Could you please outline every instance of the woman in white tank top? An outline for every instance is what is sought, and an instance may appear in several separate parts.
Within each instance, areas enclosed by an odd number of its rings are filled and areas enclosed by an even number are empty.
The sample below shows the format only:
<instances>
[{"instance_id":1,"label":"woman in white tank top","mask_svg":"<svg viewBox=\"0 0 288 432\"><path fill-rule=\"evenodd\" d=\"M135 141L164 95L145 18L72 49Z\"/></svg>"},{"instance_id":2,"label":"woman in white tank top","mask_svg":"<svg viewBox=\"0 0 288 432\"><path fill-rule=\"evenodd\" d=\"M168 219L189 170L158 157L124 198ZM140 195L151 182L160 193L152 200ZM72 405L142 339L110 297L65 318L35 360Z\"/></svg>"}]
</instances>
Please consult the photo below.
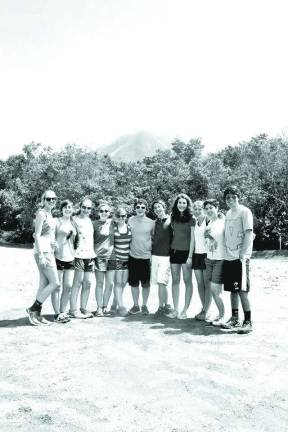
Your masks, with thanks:
<instances>
[{"instance_id":1,"label":"woman in white tank top","mask_svg":"<svg viewBox=\"0 0 288 432\"><path fill-rule=\"evenodd\" d=\"M206 275L206 266L205 262L206 256L206 247L204 234L207 226L207 220L204 213L203 201L198 200L194 202L193 207L193 213L196 218L196 223L194 231L195 241L195 247L193 255L192 267L194 271L197 283L199 296L201 301L202 307L202 311L194 317L199 320L206 320L208 311L211 304L212 296L208 281Z\"/></svg>"}]
</instances>

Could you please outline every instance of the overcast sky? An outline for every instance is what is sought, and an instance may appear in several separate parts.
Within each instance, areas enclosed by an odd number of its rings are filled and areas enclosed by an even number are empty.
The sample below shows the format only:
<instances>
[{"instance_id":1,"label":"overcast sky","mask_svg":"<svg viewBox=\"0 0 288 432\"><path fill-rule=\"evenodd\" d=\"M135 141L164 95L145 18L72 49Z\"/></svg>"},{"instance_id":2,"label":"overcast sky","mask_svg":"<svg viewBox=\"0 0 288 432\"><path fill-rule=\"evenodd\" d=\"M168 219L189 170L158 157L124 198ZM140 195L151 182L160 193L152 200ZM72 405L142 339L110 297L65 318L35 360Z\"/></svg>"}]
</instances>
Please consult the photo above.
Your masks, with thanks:
<instances>
[{"instance_id":1,"label":"overcast sky","mask_svg":"<svg viewBox=\"0 0 288 432\"><path fill-rule=\"evenodd\" d=\"M189 138L201 137L208 151L235 144L261 132L277 135L288 131L288 73L287 50L288 31L287 20L288 5L286 0L70 0L0 0L0 158L21 151L23 145L33 140L58 148L69 142L95 147L109 143L121 135L133 133L138 130L146 130L161 136Z\"/></svg>"}]
</instances>

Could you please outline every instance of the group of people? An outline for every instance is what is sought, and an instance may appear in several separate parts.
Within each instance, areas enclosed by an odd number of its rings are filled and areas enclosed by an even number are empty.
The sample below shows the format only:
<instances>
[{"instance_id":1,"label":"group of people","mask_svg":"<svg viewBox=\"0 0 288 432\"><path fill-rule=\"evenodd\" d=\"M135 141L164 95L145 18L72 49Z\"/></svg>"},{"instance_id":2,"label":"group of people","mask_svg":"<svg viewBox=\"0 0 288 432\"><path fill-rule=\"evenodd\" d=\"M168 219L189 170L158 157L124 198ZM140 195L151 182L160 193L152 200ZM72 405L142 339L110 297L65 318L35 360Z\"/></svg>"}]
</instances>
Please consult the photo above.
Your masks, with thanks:
<instances>
[{"instance_id":1,"label":"group of people","mask_svg":"<svg viewBox=\"0 0 288 432\"><path fill-rule=\"evenodd\" d=\"M186 194L182 193L175 198L170 215L163 199L155 200L150 207L155 219L147 217L148 205L145 199L137 199L134 204L134 215L129 218L125 206L119 206L113 214L108 202L102 201L97 208L98 219L92 221L90 217L93 206L91 199L86 197L80 202L80 209L75 215L73 204L69 199L60 203L60 217L54 219L52 211L56 205L57 197L53 190L47 190L42 194L41 205L34 222L34 256L40 274L39 287L33 305L25 310L32 325L45 325L52 324L41 313L43 303L50 295L54 311L54 322L66 323L73 319L99 317L113 313L123 316L141 313L145 315L150 314L147 305L151 286L158 286L159 307L154 314L155 319L164 316L174 319L186 319L193 293L192 270L195 274L202 309L194 318L225 329L234 329L239 333L252 332L251 309L248 295L250 290L249 273L249 260L252 254L253 238L253 219L251 211L239 202L240 192L234 185L224 190L224 199L228 208L226 215L219 211L219 202L214 199L192 201ZM226 322L224 318L223 289L231 293L231 318ZM133 305L128 312L123 303L123 291L127 283L131 286ZM91 287L94 281L96 277L95 292L97 309L92 312L87 307ZM185 299L183 309L179 309L179 290L181 274L185 285ZM172 289L173 309L168 302L168 287L170 275L172 276ZM211 317L208 312L213 299L219 312L216 317ZM243 307L244 321L239 319L239 301ZM109 311L108 304L113 291L114 297ZM140 287L142 297L141 308L139 303Z\"/></svg>"}]
</instances>

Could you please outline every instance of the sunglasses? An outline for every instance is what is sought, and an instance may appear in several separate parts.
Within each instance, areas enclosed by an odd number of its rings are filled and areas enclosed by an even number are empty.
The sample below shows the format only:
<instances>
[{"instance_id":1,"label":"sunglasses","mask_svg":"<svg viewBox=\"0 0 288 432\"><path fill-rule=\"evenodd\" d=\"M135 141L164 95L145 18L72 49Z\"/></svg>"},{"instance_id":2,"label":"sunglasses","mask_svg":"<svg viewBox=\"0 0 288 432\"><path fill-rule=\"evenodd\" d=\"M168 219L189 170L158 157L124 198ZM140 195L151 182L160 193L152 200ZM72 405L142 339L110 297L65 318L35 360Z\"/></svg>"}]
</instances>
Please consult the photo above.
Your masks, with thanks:
<instances>
[{"instance_id":1,"label":"sunglasses","mask_svg":"<svg viewBox=\"0 0 288 432\"><path fill-rule=\"evenodd\" d=\"M81 208L85 210L91 210L92 208L93 207L82 206Z\"/></svg>"},{"instance_id":2,"label":"sunglasses","mask_svg":"<svg viewBox=\"0 0 288 432\"><path fill-rule=\"evenodd\" d=\"M117 215L117 218L125 218L128 216L126 215Z\"/></svg>"},{"instance_id":3,"label":"sunglasses","mask_svg":"<svg viewBox=\"0 0 288 432\"><path fill-rule=\"evenodd\" d=\"M143 209L147 209L145 208L147 207L138 205L137 204L136 209L141 209L139 208Z\"/></svg>"},{"instance_id":4,"label":"sunglasses","mask_svg":"<svg viewBox=\"0 0 288 432\"><path fill-rule=\"evenodd\" d=\"M109 213L109 210L99 210L99 213Z\"/></svg>"},{"instance_id":5,"label":"sunglasses","mask_svg":"<svg viewBox=\"0 0 288 432\"><path fill-rule=\"evenodd\" d=\"M47 202L51 202L56 201L57 198L55 197L45 197L45 199Z\"/></svg>"},{"instance_id":6,"label":"sunglasses","mask_svg":"<svg viewBox=\"0 0 288 432\"><path fill-rule=\"evenodd\" d=\"M236 200L237 196L238 195L227 195L225 199L227 200L225 201L232 200Z\"/></svg>"}]
</instances>

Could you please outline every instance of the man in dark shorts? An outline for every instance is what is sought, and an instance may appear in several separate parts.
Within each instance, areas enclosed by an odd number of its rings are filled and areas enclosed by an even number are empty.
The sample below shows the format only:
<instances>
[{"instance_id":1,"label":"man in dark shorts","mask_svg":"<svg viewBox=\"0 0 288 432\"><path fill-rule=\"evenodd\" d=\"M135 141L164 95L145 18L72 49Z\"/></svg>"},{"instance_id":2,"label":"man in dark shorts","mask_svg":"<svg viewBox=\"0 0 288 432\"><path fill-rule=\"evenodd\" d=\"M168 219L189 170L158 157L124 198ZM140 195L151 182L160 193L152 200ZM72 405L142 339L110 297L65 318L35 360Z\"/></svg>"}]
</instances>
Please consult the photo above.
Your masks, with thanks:
<instances>
[{"instance_id":1,"label":"man in dark shorts","mask_svg":"<svg viewBox=\"0 0 288 432\"><path fill-rule=\"evenodd\" d=\"M128 265L129 269L129 277L128 281L130 285L134 304L132 308L129 310L129 314L136 314L140 312L139 301L139 288L140 282L142 287L142 295L143 303L141 309L142 315L148 315L149 313L147 306L147 303L150 291L150 272L151 260L152 238L154 230L155 222L146 216L147 207L147 202L143 199L138 199L134 204L134 208L136 215L131 217L128 222L131 229L132 239L130 245L130 253Z\"/></svg>"},{"instance_id":2,"label":"man in dark shorts","mask_svg":"<svg viewBox=\"0 0 288 432\"><path fill-rule=\"evenodd\" d=\"M252 331L251 312L250 302L248 296L250 290L249 271L249 262L252 254L253 242L253 217L251 211L245 206L239 203L240 192L235 186L231 186L224 190L224 198L229 209L226 215L225 224L225 237L226 251L224 265L224 290L231 292L231 301L232 315L228 322L222 325L222 328L229 329L238 329L238 334L245 334ZM244 320L242 326L239 317L239 299L240 299L244 314Z\"/></svg>"}]
</instances>

